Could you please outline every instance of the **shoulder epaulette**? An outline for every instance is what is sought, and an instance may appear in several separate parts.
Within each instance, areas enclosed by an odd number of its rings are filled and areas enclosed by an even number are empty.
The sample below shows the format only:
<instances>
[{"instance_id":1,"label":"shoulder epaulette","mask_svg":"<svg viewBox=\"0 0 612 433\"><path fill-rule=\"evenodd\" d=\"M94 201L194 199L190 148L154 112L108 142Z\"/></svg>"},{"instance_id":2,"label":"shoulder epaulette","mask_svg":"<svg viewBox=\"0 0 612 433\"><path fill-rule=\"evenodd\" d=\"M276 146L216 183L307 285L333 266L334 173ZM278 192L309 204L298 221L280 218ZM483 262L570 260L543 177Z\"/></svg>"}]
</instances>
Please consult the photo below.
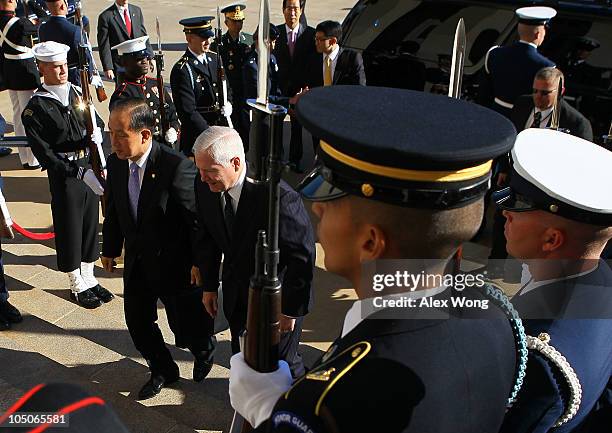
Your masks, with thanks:
<instances>
[{"instance_id":1,"label":"shoulder epaulette","mask_svg":"<svg viewBox=\"0 0 612 433\"><path fill-rule=\"evenodd\" d=\"M181 68L186 64L188 63L189 59L189 57L185 55L186 56L181 57L177 63L180 69Z\"/></svg>"},{"instance_id":2,"label":"shoulder epaulette","mask_svg":"<svg viewBox=\"0 0 612 433\"><path fill-rule=\"evenodd\" d=\"M218 53L214 51L210 50L212 51L209 51L208 53L217 55Z\"/></svg>"}]
</instances>

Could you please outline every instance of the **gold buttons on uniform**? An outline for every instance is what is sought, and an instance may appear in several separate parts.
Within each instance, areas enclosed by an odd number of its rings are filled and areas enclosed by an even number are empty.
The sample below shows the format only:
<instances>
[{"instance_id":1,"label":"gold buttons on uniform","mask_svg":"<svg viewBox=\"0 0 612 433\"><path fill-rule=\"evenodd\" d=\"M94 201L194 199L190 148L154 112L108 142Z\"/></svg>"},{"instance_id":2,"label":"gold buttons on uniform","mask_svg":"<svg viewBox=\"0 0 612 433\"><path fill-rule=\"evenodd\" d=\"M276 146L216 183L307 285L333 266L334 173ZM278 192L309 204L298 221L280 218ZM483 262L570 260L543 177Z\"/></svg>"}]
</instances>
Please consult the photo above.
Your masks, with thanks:
<instances>
[{"instance_id":1,"label":"gold buttons on uniform","mask_svg":"<svg viewBox=\"0 0 612 433\"><path fill-rule=\"evenodd\" d=\"M369 184L362 184L361 190L364 196L369 197L373 196L374 194L374 188Z\"/></svg>"},{"instance_id":2,"label":"gold buttons on uniform","mask_svg":"<svg viewBox=\"0 0 612 433\"><path fill-rule=\"evenodd\" d=\"M553 204L554 205L550 205L549 210L553 213L557 213L559 209L558 206Z\"/></svg>"}]
</instances>

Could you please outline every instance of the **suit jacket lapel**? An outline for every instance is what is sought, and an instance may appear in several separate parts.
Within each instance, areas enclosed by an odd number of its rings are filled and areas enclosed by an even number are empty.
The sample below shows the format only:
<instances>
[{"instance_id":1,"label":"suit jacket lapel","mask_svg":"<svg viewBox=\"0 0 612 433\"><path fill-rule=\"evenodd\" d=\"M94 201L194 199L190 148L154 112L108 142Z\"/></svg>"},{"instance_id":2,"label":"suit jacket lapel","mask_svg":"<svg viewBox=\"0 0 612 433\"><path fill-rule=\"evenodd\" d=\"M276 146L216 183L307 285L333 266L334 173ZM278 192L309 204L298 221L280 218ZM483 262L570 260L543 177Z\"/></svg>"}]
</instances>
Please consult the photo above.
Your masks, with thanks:
<instances>
[{"instance_id":1,"label":"suit jacket lapel","mask_svg":"<svg viewBox=\"0 0 612 433\"><path fill-rule=\"evenodd\" d=\"M257 219L248 214L255 209L254 202L256 199L256 186L249 178L245 177L238 205L233 229L232 238L235 241L241 239L244 232L249 225L249 221L252 222ZM238 242L234 243L238 245Z\"/></svg>"},{"instance_id":2,"label":"suit jacket lapel","mask_svg":"<svg viewBox=\"0 0 612 433\"><path fill-rule=\"evenodd\" d=\"M157 166L160 151L159 146L154 140L152 143L152 148L148 158L142 183L139 197L138 208L138 225L142 220L144 211L150 204L151 200L151 196L155 190L155 185L157 181L156 177L157 171Z\"/></svg>"},{"instance_id":3,"label":"suit jacket lapel","mask_svg":"<svg viewBox=\"0 0 612 433\"><path fill-rule=\"evenodd\" d=\"M129 160L118 160L118 165L119 167L117 173L118 184L119 186L114 193L116 197L115 201L117 205L121 212L127 212L128 216L127 220L133 225L135 224L132 214L130 210L128 190L129 172Z\"/></svg>"},{"instance_id":4,"label":"suit jacket lapel","mask_svg":"<svg viewBox=\"0 0 612 433\"><path fill-rule=\"evenodd\" d=\"M334 69L332 84L337 84L338 80L341 78L342 72L345 68L344 62L346 64L348 55L343 55L344 50L342 49L344 48L339 48L339 52L338 52L335 70Z\"/></svg>"},{"instance_id":5,"label":"suit jacket lapel","mask_svg":"<svg viewBox=\"0 0 612 433\"><path fill-rule=\"evenodd\" d=\"M121 30L125 36L125 37L129 39L130 37L127 32L127 29L122 17L120 15L118 10L115 5L112 6L113 10L113 16L118 26Z\"/></svg>"},{"instance_id":6,"label":"suit jacket lapel","mask_svg":"<svg viewBox=\"0 0 612 433\"><path fill-rule=\"evenodd\" d=\"M316 56L317 59L316 64L316 72L317 82L316 80L317 85L322 86L324 85L323 60L324 56L321 54L317 53Z\"/></svg>"}]
</instances>

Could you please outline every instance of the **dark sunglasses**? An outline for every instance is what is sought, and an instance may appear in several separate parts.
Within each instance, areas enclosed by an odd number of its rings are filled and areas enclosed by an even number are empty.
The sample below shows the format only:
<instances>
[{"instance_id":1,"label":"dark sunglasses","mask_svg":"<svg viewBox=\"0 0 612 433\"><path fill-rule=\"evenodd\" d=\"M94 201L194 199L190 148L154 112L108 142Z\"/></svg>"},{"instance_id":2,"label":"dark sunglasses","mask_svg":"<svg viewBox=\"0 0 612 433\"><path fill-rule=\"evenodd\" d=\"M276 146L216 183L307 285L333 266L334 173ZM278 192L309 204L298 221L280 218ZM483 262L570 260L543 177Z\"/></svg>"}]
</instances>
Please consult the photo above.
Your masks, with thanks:
<instances>
[{"instance_id":1,"label":"dark sunglasses","mask_svg":"<svg viewBox=\"0 0 612 433\"><path fill-rule=\"evenodd\" d=\"M493 192L492 197L498 207L505 210L516 212L520 212L537 210L540 208L530 198L516 192L509 187Z\"/></svg>"}]
</instances>

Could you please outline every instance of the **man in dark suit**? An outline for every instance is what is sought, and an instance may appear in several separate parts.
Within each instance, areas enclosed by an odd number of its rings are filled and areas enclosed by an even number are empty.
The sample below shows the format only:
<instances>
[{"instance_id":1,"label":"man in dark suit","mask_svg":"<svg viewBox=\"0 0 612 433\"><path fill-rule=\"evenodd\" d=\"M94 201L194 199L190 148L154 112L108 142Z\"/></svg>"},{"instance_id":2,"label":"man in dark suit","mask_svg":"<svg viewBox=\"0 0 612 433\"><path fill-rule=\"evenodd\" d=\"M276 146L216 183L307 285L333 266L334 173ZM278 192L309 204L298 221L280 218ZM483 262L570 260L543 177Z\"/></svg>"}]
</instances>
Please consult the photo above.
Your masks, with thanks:
<instances>
[{"instance_id":1,"label":"man in dark suit","mask_svg":"<svg viewBox=\"0 0 612 433\"><path fill-rule=\"evenodd\" d=\"M485 73L479 87L478 102L495 110L508 117L515 101L519 96L530 92L533 79L538 70L544 67L555 66L554 63L539 53L538 48L545 39L547 22L557 14L553 8L545 7L524 7L516 10L516 14L518 18L518 32L520 40L510 45L501 47L497 46L491 48L485 58Z\"/></svg>"},{"instance_id":2,"label":"man in dark suit","mask_svg":"<svg viewBox=\"0 0 612 433\"><path fill-rule=\"evenodd\" d=\"M315 51L314 39L316 31L311 27L300 24L302 12L300 0L284 0L282 5L285 23L277 26L279 37L273 52L278 63L281 91L286 96L292 96L299 92L304 86L304 70L309 58ZM303 172L300 164L303 152L302 141L302 127L293 115L291 121L291 136L289 158L289 162L292 169L297 172Z\"/></svg>"},{"instance_id":3,"label":"man in dark suit","mask_svg":"<svg viewBox=\"0 0 612 433\"><path fill-rule=\"evenodd\" d=\"M97 36L100 58L102 63L102 67L107 78L113 80L118 80L117 75L120 68L117 51L110 48L130 39L133 39L147 35L147 31L145 27L143 15L141 9L135 5L128 4L128 0L116 0L113 4L101 13L98 19ZM147 40L147 48L152 56L152 48Z\"/></svg>"},{"instance_id":4,"label":"man in dark suit","mask_svg":"<svg viewBox=\"0 0 612 433\"><path fill-rule=\"evenodd\" d=\"M157 323L157 300L162 300L178 347L189 348L195 357L193 377L196 382L203 381L212 366L213 344L213 321L201 304L201 289L193 285L195 278L192 273L193 256L190 244L196 232L195 201L193 187L196 171L192 162L177 152L152 140L155 123L155 117L147 102L140 98L118 100L111 113L109 124L114 154L108 158L107 209L103 227L103 267L112 273L115 259L125 247L124 290L124 309L127 326L136 347L147 361L151 370L151 377L139 392L139 399L149 398L159 393L164 386L179 379L179 370L165 344Z\"/></svg>"},{"instance_id":5,"label":"man in dark suit","mask_svg":"<svg viewBox=\"0 0 612 433\"><path fill-rule=\"evenodd\" d=\"M226 107L221 106L222 102L218 101L217 87L217 54L209 50L214 38L214 32L212 28L213 16L205 16L182 19L179 23L183 26L187 44L187 49L184 54L174 66L171 72L170 79L174 101L181 124L180 150L187 155L192 155L192 147L199 134L211 125L226 124L225 115L232 115L232 107L229 101Z\"/></svg>"},{"instance_id":6,"label":"man in dark suit","mask_svg":"<svg viewBox=\"0 0 612 433\"><path fill-rule=\"evenodd\" d=\"M488 303L488 309L453 308L448 299L452 297L477 300L487 296L475 288L462 287L450 281L455 251L477 231L483 212L483 197L489 182L491 159L510 149L516 136L510 121L477 105L421 92L353 86L333 86L311 90L297 105L297 114L304 127L322 138L319 155L321 163L300 184L301 195L314 202L311 207L318 219L317 236L325 253L325 268L348 279L358 299L339 323L339 337L305 377L292 381L282 360L274 373L258 373L248 366L240 352L230 360L230 399L235 409L261 432L315 431L319 433L335 432L438 433L497 432L508 404L517 394L526 358L520 343L519 320L500 291L495 292L508 304ZM404 283L398 274L425 275L428 282ZM394 106L394 118L383 110L363 110L363 100L376 107ZM438 312L433 306L444 301L450 307ZM466 128L462 119L473 121L477 128ZM441 171L449 181L441 181ZM404 119L399 128L396 118ZM388 281L380 287L376 281ZM436 416L443 407L444 416Z\"/></svg>"},{"instance_id":7,"label":"man in dark suit","mask_svg":"<svg viewBox=\"0 0 612 433\"><path fill-rule=\"evenodd\" d=\"M545 128L550 127L554 103L558 96L559 79L565 84L564 74L558 69L553 67L542 68L536 75L533 84L533 94L520 96L517 100L510 114L510 118L519 132L525 129L534 127L539 128ZM593 142L593 136L591 124L584 116L563 99L561 99L559 109L559 127L567 130L571 134ZM565 87L560 90L564 93Z\"/></svg>"},{"instance_id":8,"label":"man in dark suit","mask_svg":"<svg viewBox=\"0 0 612 433\"><path fill-rule=\"evenodd\" d=\"M591 142L558 131L529 128L518 135L512 155L513 164L509 187L498 194L497 203L506 217L507 252L526 264L525 283L512 300L524 323L531 352L523 389L516 403L508 412L502 431L510 433L555 431L561 433L607 431L584 425L594 412L612 411L612 346L609 341L612 330L612 270L599 256L612 235L612 204L608 188L612 180L612 154Z\"/></svg>"},{"instance_id":9,"label":"man in dark suit","mask_svg":"<svg viewBox=\"0 0 612 433\"><path fill-rule=\"evenodd\" d=\"M342 36L342 27L340 23L335 21L323 21L316 26L315 40L316 52L310 59L308 63L305 83L310 88L318 87L328 85L366 85L366 79L362 56L359 52L346 49L340 47L339 42Z\"/></svg>"},{"instance_id":10,"label":"man in dark suit","mask_svg":"<svg viewBox=\"0 0 612 433\"><path fill-rule=\"evenodd\" d=\"M232 353L240 352L239 337L246 324L249 281L255 270L255 248L258 231L267 227L267 187L248 178L242 142L237 132L231 128L214 126L203 132L198 138L194 147L195 162L200 172L200 179L195 180L196 200L201 229L197 260L203 278L204 288L203 302L211 316L216 316L221 258L223 253L222 289L223 293L223 308L230 325ZM314 236L310 220L299 195L285 182L281 182L280 201L279 243L280 253L279 276L283 283L282 302L280 356L288 362L295 378L305 372L298 348L303 318L309 311L311 304L311 284L313 276L315 253Z\"/></svg>"}]
</instances>

